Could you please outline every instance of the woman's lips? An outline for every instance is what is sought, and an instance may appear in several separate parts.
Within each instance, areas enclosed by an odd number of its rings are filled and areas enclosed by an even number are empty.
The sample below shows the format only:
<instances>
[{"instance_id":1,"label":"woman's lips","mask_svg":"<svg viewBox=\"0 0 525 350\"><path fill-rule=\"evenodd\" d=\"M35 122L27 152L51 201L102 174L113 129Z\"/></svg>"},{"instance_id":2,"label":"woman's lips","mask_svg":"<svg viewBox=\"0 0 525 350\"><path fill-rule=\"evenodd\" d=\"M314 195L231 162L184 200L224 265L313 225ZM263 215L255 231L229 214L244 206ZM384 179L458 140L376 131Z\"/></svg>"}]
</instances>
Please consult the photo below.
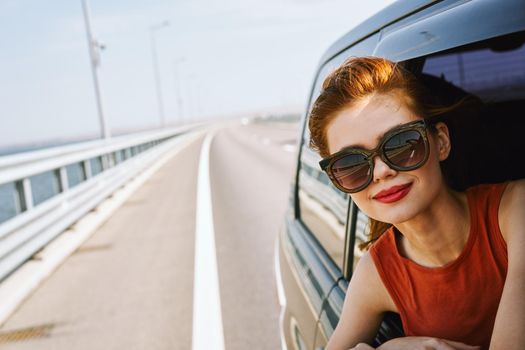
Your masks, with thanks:
<instances>
[{"instance_id":1,"label":"woman's lips","mask_svg":"<svg viewBox=\"0 0 525 350\"><path fill-rule=\"evenodd\" d=\"M381 191L372 198L383 203L392 203L398 201L404 197L408 194L411 188L412 183L402 185L394 186L386 190Z\"/></svg>"}]
</instances>

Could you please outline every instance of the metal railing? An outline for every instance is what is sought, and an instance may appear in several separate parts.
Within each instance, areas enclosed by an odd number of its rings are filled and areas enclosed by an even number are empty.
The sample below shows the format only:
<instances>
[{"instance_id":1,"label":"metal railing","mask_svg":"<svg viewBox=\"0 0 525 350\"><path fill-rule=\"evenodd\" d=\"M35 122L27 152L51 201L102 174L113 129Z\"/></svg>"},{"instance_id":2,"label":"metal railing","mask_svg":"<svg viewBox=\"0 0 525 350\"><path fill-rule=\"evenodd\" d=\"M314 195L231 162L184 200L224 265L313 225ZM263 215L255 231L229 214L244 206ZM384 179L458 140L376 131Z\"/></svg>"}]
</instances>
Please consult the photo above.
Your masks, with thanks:
<instances>
[{"instance_id":1,"label":"metal railing","mask_svg":"<svg viewBox=\"0 0 525 350\"><path fill-rule=\"evenodd\" d=\"M179 142L180 136L192 128L188 127L122 136L107 140L92 141L42 150L0 157L0 282L19 266L30 258L53 239L131 179L137 175Z\"/></svg>"}]
</instances>

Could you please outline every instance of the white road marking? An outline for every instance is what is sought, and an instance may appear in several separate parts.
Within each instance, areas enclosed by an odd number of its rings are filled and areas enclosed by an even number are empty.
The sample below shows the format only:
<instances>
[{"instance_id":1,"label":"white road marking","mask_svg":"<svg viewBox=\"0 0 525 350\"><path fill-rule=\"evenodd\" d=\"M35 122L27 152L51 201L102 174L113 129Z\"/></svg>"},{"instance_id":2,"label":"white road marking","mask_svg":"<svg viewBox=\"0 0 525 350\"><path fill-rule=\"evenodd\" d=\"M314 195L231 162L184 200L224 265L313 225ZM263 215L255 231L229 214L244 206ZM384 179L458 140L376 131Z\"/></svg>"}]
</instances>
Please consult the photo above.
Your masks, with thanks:
<instances>
[{"instance_id":1,"label":"white road marking","mask_svg":"<svg viewBox=\"0 0 525 350\"><path fill-rule=\"evenodd\" d=\"M194 280L192 346L192 350L224 350L224 339L218 274L213 221L213 215L210 180L209 162L210 147L214 132L210 132L206 137L203 143L200 154L198 180L197 197L195 250L195 261Z\"/></svg>"}]
</instances>

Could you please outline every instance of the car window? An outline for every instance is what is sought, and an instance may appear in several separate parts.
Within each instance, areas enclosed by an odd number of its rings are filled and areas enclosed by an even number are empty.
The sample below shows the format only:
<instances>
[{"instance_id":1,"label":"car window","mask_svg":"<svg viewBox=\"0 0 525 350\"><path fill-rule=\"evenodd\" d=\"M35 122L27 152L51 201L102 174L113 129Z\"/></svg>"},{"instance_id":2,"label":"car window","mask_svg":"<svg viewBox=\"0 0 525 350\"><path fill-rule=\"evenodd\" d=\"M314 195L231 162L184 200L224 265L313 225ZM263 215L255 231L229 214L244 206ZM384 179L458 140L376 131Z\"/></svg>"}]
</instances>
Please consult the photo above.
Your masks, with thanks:
<instances>
[{"instance_id":1,"label":"car window","mask_svg":"<svg viewBox=\"0 0 525 350\"><path fill-rule=\"evenodd\" d=\"M519 135L523 134L525 118L520 118L525 107L525 40L525 36L521 33L467 46L439 54L424 57L423 73L443 78L466 91L479 97L485 102L485 112L480 114L478 121L490 136L480 137L480 143L473 146L468 158L472 158L476 154L481 154L479 161L469 159L469 164L462 169L470 177L468 184L496 182L523 177L525 171L523 165L514 161L504 161L503 157L518 159L524 146ZM356 222L353 266L352 272L363 253L359 247L361 243L368 240L368 217L359 209ZM496 168L497 174L486 167L486 159L499 159L503 165ZM479 128L479 125L471 125L467 128ZM408 60L402 64L411 65ZM462 138L462 132L456 132ZM495 148L491 143L498 144Z\"/></svg>"},{"instance_id":2,"label":"car window","mask_svg":"<svg viewBox=\"0 0 525 350\"><path fill-rule=\"evenodd\" d=\"M348 207L348 196L334 187L325 173L320 170L318 163L320 157L305 145L301 153L301 160L299 174L299 198L300 218L303 223L317 239L337 266L342 269L343 263L343 258L346 220Z\"/></svg>"},{"instance_id":3,"label":"car window","mask_svg":"<svg viewBox=\"0 0 525 350\"><path fill-rule=\"evenodd\" d=\"M508 50L489 48L482 48L464 52L455 52L448 54L433 56L426 59L423 72L440 77L467 91L476 95L487 102L494 102L506 100L524 99L525 95L524 85L525 79L525 44Z\"/></svg>"},{"instance_id":4,"label":"car window","mask_svg":"<svg viewBox=\"0 0 525 350\"><path fill-rule=\"evenodd\" d=\"M515 161L523 157L522 151L525 147L525 140L522 135L525 130L525 119L522 112L525 106L525 31L492 39L440 54L427 57L423 69L423 73L440 77L460 87L468 93L478 96L484 102L481 112L474 115L451 119L449 123L453 126L452 141L453 147L451 155L447 161L450 165L450 169L461 169L448 179L452 187L461 190L477 184L499 182L518 179L525 177L525 163ZM486 167L487 159L498 159L499 167Z\"/></svg>"}]
</instances>

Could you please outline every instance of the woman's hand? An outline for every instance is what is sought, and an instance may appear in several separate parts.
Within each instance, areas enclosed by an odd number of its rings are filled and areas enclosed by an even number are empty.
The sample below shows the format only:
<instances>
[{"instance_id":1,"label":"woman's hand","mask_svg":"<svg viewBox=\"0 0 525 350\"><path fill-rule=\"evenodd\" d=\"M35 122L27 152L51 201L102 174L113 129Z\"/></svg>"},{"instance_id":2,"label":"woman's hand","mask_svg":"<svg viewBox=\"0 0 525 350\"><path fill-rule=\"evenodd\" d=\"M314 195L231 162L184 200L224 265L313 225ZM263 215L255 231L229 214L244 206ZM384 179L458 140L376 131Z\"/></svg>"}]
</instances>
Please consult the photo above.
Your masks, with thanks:
<instances>
[{"instance_id":1,"label":"woman's hand","mask_svg":"<svg viewBox=\"0 0 525 350\"><path fill-rule=\"evenodd\" d=\"M359 343L354 347L348 350L374 350L375 348L365 343Z\"/></svg>"},{"instance_id":2,"label":"woman's hand","mask_svg":"<svg viewBox=\"0 0 525 350\"><path fill-rule=\"evenodd\" d=\"M377 350L476 350L480 348L479 346L472 346L459 342L448 340L429 337L402 337L400 338L393 339L381 345ZM360 343L348 350L373 350L376 348L364 343Z\"/></svg>"},{"instance_id":3,"label":"woman's hand","mask_svg":"<svg viewBox=\"0 0 525 350\"><path fill-rule=\"evenodd\" d=\"M468 345L460 342L436 338L430 337L402 337L393 339L383 344L376 349L381 350L473 350L480 349L480 347ZM362 350L360 348L356 348L356 350ZM363 349L369 349L367 348L361 348Z\"/></svg>"}]
</instances>

